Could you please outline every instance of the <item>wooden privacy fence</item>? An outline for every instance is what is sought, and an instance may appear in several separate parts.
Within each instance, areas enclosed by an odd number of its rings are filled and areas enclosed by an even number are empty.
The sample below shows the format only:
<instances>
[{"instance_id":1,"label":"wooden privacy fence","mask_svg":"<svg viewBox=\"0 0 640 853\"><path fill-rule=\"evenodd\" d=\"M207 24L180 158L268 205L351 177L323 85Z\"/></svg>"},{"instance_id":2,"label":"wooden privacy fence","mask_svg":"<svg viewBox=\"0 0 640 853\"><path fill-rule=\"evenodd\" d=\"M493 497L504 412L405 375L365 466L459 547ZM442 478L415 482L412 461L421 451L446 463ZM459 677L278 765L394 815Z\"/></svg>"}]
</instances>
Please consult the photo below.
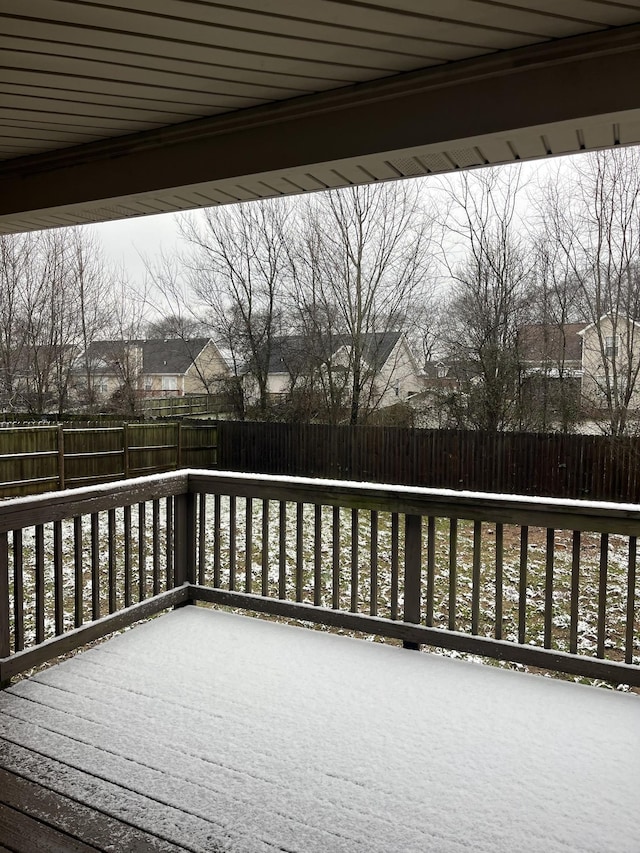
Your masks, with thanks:
<instances>
[{"instance_id":1,"label":"wooden privacy fence","mask_svg":"<svg viewBox=\"0 0 640 853\"><path fill-rule=\"evenodd\" d=\"M617 439L599 436L407 429L391 427L212 421L204 423L163 422L102 426L36 426L0 429L0 498L92 484L188 467L213 468L267 474L322 477L450 489L585 499L640 502L640 438Z\"/></svg>"},{"instance_id":2,"label":"wooden privacy fence","mask_svg":"<svg viewBox=\"0 0 640 853\"><path fill-rule=\"evenodd\" d=\"M0 496L15 496L107 482L124 478L165 472L186 466L208 468L217 465L217 429L215 424L198 425L179 423L134 423L108 427L40 426L0 429Z\"/></svg>"},{"instance_id":3,"label":"wooden privacy fence","mask_svg":"<svg viewBox=\"0 0 640 853\"><path fill-rule=\"evenodd\" d=\"M433 488L461 489L541 496L640 502L640 438L612 438L603 436L519 433L485 433L476 431L412 429L376 426L343 426L220 421L218 433L219 468L260 473L325 477L421 486Z\"/></svg>"}]
</instances>

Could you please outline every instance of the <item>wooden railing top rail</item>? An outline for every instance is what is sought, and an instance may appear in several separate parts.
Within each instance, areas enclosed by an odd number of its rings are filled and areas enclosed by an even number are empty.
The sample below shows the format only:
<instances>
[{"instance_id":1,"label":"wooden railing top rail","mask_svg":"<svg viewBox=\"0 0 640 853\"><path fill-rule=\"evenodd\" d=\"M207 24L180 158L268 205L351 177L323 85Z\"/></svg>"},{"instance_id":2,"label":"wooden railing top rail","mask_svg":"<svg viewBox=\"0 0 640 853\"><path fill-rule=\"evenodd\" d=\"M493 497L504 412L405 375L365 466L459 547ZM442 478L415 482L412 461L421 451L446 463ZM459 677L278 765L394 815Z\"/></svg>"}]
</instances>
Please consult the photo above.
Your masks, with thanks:
<instances>
[{"instance_id":1,"label":"wooden railing top rail","mask_svg":"<svg viewBox=\"0 0 640 853\"><path fill-rule=\"evenodd\" d=\"M96 485L46 493L39 495L8 499L0 504L0 533L31 526L93 513L146 501L182 494L188 491L188 472L184 470L152 475Z\"/></svg>"},{"instance_id":2,"label":"wooden railing top rail","mask_svg":"<svg viewBox=\"0 0 640 853\"><path fill-rule=\"evenodd\" d=\"M5 500L1 505L0 532L101 511L129 504L191 492L213 493L354 508L512 524L640 536L640 505L608 502L544 498L449 490L336 480L191 469L176 471L97 485Z\"/></svg>"},{"instance_id":3,"label":"wooden railing top rail","mask_svg":"<svg viewBox=\"0 0 640 853\"><path fill-rule=\"evenodd\" d=\"M187 473L189 491L300 502L419 515L429 515L501 523L640 536L640 505L634 504L507 495L491 493L433 489L348 481L190 469Z\"/></svg>"}]
</instances>

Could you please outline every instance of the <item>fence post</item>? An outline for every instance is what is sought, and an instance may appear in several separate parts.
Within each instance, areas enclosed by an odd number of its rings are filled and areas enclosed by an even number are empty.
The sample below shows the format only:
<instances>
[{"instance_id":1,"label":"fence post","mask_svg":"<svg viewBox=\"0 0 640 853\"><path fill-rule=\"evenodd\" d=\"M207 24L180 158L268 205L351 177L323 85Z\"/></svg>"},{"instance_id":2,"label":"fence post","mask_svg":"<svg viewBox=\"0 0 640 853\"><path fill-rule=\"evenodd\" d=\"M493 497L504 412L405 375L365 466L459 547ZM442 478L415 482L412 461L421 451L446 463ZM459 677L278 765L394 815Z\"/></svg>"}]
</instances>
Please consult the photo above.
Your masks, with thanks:
<instances>
[{"instance_id":1,"label":"fence post","mask_svg":"<svg viewBox=\"0 0 640 853\"><path fill-rule=\"evenodd\" d=\"M129 427L128 423L123 423L123 471L125 480L129 477L130 467L129 438Z\"/></svg>"},{"instance_id":2,"label":"fence post","mask_svg":"<svg viewBox=\"0 0 640 853\"><path fill-rule=\"evenodd\" d=\"M8 535L6 531L0 534L0 659L10 656L10 632L9 623L10 611L9 588L9 568ZM9 680L3 680L1 671L0 674L0 688L8 686Z\"/></svg>"},{"instance_id":3,"label":"fence post","mask_svg":"<svg viewBox=\"0 0 640 853\"><path fill-rule=\"evenodd\" d=\"M176 468L179 469L182 467L182 443L183 439L182 426L182 421L177 421L177 449Z\"/></svg>"},{"instance_id":4,"label":"fence post","mask_svg":"<svg viewBox=\"0 0 640 853\"><path fill-rule=\"evenodd\" d=\"M59 488L61 490L65 489L65 470L64 447L64 430L62 425L58 425L58 466Z\"/></svg>"},{"instance_id":5,"label":"fence post","mask_svg":"<svg viewBox=\"0 0 640 853\"><path fill-rule=\"evenodd\" d=\"M420 624L421 618L421 515L405 515L405 555L403 620L409 623ZM419 650L420 646L417 642L403 641L403 645L405 649Z\"/></svg>"},{"instance_id":6,"label":"fence post","mask_svg":"<svg viewBox=\"0 0 640 853\"><path fill-rule=\"evenodd\" d=\"M195 493L188 491L174 497L174 586L177 587L187 583L195 584L196 553L196 528Z\"/></svg>"}]
</instances>

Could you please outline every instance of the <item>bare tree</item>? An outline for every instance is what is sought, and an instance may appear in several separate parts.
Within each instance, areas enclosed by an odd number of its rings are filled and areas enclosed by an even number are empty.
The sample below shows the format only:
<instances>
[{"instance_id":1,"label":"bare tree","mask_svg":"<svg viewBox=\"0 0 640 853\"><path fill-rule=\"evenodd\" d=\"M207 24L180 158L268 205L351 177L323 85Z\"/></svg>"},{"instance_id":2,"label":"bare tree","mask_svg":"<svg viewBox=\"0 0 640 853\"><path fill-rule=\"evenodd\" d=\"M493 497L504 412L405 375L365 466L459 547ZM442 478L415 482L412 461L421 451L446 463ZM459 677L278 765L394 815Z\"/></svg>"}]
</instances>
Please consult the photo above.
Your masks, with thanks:
<instances>
[{"instance_id":1,"label":"bare tree","mask_svg":"<svg viewBox=\"0 0 640 853\"><path fill-rule=\"evenodd\" d=\"M380 385L378 368L387 340L387 333L402 331L412 338L423 338L429 327L429 305L432 300L431 271L432 250L431 233L433 218L422 202L418 183L401 182L357 187L319 194L308 200L300 215L301 225L296 255L292 258L293 308L297 327L307 342L306 351L315 369L302 374L307 384L311 375L316 388L321 389L329 420L338 420L346 409L349 423L356 424L373 411L387 389Z\"/></svg>"},{"instance_id":2,"label":"bare tree","mask_svg":"<svg viewBox=\"0 0 640 853\"><path fill-rule=\"evenodd\" d=\"M25 279L30 276L32 260L37 244L37 234L0 235L0 397L3 406L12 409L18 405L18 379L25 343L25 320L22 302L22 294L25 284Z\"/></svg>"},{"instance_id":3,"label":"bare tree","mask_svg":"<svg viewBox=\"0 0 640 853\"><path fill-rule=\"evenodd\" d=\"M210 208L197 215L183 218L181 228L183 237L188 241L189 251L181 258L189 271L189 283L203 317L215 339L229 354L233 375L231 392L235 395L240 416L244 414L247 402L254 395L246 382L253 380L259 413L263 417L267 416L269 403L268 380L273 339L281 333L288 264L287 229L291 208L289 201L276 200L258 201L222 209Z\"/></svg>"},{"instance_id":4,"label":"bare tree","mask_svg":"<svg viewBox=\"0 0 640 853\"><path fill-rule=\"evenodd\" d=\"M90 232L77 229L59 229L23 236L2 238L0 246L0 352L4 404L39 412L56 407L59 413L67 407L77 365L89 341L99 328L98 318L103 316L103 307L108 298L109 284L102 265L97 242Z\"/></svg>"},{"instance_id":5,"label":"bare tree","mask_svg":"<svg viewBox=\"0 0 640 853\"><path fill-rule=\"evenodd\" d=\"M570 164L563 193L547 192L546 216L549 240L555 244L572 283L578 290L581 308L589 325L584 332L584 354L583 396L588 406L606 413L605 431L615 435L622 435L636 428L630 416L638 404L640 364L640 207L640 155L636 149L624 148L590 154Z\"/></svg>"},{"instance_id":6,"label":"bare tree","mask_svg":"<svg viewBox=\"0 0 640 853\"><path fill-rule=\"evenodd\" d=\"M459 383L460 393L447 393L447 400L453 423L491 431L521 427L523 423L520 389L521 366L518 348L518 329L529 317L531 262L527 242L521 230L517 207L522 186L520 169L511 168L464 173L441 184L446 204L446 212L442 219L447 239L443 244L443 261L451 282L443 326L444 340L448 359Z\"/></svg>"}]
</instances>

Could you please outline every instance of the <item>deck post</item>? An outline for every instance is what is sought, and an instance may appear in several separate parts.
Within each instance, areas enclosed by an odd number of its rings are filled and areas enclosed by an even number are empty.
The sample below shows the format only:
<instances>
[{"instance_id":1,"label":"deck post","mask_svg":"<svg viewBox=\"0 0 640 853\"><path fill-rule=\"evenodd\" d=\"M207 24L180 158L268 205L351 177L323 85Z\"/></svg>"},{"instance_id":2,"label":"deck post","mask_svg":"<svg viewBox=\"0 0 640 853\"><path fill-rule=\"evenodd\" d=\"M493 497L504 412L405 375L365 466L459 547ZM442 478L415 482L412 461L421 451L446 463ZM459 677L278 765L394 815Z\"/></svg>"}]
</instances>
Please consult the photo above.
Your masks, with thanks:
<instances>
[{"instance_id":1,"label":"deck post","mask_svg":"<svg viewBox=\"0 0 640 853\"><path fill-rule=\"evenodd\" d=\"M8 538L7 531L0 533L0 659L9 657L10 653L10 627L9 622L10 612L9 589L9 561ZM0 673L0 689L8 686L9 681L7 679L3 680Z\"/></svg>"},{"instance_id":2,"label":"deck post","mask_svg":"<svg viewBox=\"0 0 640 853\"><path fill-rule=\"evenodd\" d=\"M174 497L174 586L178 587L187 582L192 584L196 583L195 573L196 569L196 519L195 506L196 494L190 491Z\"/></svg>"},{"instance_id":3,"label":"deck post","mask_svg":"<svg viewBox=\"0 0 640 853\"><path fill-rule=\"evenodd\" d=\"M420 624L421 618L421 515L405 515L405 556L403 621L414 624ZM419 650L420 647L418 643L403 640L404 649Z\"/></svg>"}]
</instances>

